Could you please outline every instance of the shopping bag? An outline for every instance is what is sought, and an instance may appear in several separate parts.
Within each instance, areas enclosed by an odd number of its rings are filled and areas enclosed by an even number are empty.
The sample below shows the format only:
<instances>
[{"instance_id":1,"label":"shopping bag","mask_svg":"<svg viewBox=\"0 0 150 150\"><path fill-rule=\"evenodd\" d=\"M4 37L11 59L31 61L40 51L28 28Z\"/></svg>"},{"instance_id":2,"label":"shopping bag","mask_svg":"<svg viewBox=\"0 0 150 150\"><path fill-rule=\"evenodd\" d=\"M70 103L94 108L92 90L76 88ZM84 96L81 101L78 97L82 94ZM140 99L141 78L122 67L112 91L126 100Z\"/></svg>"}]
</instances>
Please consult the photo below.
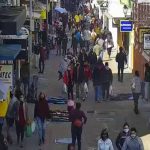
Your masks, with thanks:
<instances>
[{"instance_id":1,"label":"shopping bag","mask_svg":"<svg viewBox=\"0 0 150 150\"><path fill-rule=\"evenodd\" d=\"M32 135L32 131L31 124L29 124L26 126L25 133L26 137L31 137Z\"/></svg>"},{"instance_id":2,"label":"shopping bag","mask_svg":"<svg viewBox=\"0 0 150 150\"><path fill-rule=\"evenodd\" d=\"M84 89L85 93L88 93L88 86L86 82L84 85Z\"/></svg>"},{"instance_id":3,"label":"shopping bag","mask_svg":"<svg viewBox=\"0 0 150 150\"><path fill-rule=\"evenodd\" d=\"M36 124L34 120L31 125L32 134L33 133L34 133L36 128Z\"/></svg>"},{"instance_id":4,"label":"shopping bag","mask_svg":"<svg viewBox=\"0 0 150 150\"><path fill-rule=\"evenodd\" d=\"M67 93L67 86L64 82L63 87L63 92L66 93Z\"/></svg>"},{"instance_id":5,"label":"shopping bag","mask_svg":"<svg viewBox=\"0 0 150 150\"><path fill-rule=\"evenodd\" d=\"M113 96L113 89L112 85L110 85L109 90L109 95L112 96Z\"/></svg>"}]
</instances>

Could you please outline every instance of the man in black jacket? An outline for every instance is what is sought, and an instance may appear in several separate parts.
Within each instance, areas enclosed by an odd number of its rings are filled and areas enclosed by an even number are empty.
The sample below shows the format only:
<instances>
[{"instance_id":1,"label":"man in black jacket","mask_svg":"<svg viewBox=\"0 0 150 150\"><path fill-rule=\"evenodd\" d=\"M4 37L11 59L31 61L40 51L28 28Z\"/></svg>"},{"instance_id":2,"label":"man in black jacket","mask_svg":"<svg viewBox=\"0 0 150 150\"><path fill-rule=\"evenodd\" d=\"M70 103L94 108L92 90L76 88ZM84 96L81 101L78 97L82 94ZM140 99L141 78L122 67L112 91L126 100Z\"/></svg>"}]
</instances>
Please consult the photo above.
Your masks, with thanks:
<instances>
[{"instance_id":1,"label":"man in black jacket","mask_svg":"<svg viewBox=\"0 0 150 150\"><path fill-rule=\"evenodd\" d=\"M118 81L123 82L123 78L124 64L126 63L127 65L127 60L126 55L123 51L123 47L120 47L119 50L120 51L116 56L116 61L118 64ZM121 72L121 76L120 74Z\"/></svg>"},{"instance_id":2,"label":"man in black jacket","mask_svg":"<svg viewBox=\"0 0 150 150\"><path fill-rule=\"evenodd\" d=\"M107 101L109 97L109 88L112 83L113 79L113 76L112 71L109 67L108 61L107 63L106 61L105 66L104 73L102 85L102 89L103 101L106 97Z\"/></svg>"},{"instance_id":3,"label":"man in black jacket","mask_svg":"<svg viewBox=\"0 0 150 150\"><path fill-rule=\"evenodd\" d=\"M92 48L88 55L88 61L93 72L93 70L95 65L96 65L97 61L97 56L95 52L93 50Z\"/></svg>"}]
</instances>

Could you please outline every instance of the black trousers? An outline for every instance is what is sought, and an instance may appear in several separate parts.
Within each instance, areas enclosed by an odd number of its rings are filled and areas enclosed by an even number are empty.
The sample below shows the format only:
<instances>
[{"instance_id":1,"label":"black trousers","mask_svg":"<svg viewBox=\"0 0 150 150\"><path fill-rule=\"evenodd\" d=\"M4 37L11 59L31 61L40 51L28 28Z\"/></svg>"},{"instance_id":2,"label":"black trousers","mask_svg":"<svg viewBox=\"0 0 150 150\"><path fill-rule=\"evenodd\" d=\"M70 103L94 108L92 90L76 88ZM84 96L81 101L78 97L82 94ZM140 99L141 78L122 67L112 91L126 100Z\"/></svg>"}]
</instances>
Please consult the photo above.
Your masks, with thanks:
<instances>
[{"instance_id":1,"label":"black trousers","mask_svg":"<svg viewBox=\"0 0 150 150\"><path fill-rule=\"evenodd\" d=\"M108 99L109 97L109 91L110 83L108 82L106 82L102 84L102 95L104 100L105 98Z\"/></svg>"},{"instance_id":2,"label":"black trousers","mask_svg":"<svg viewBox=\"0 0 150 150\"><path fill-rule=\"evenodd\" d=\"M39 62L39 70L42 74L44 71L45 66L44 59L43 61L40 57Z\"/></svg>"},{"instance_id":3,"label":"black trousers","mask_svg":"<svg viewBox=\"0 0 150 150\"><path fill-rule=\"evenodd\" d=\"M23 142L24 136L24 134L25 126L21 126L18 121L15 121L16 128L17 140L18 144L20 142L20 138L21 138L21 142Z\"/></svg>"},{"instance_id":4,"label":"black trousers","mask_svg":"<svg viewBox=\"0 0 150 150\"><path fill-rule=\"evenodd\" d=\"M120 66L122 67L118 66L118 81L124 82L123 81L123 75L124 67Z\"/></svg>"},{"instance_id":5,"label":"black trousers","mask_svg":"<svg viewBox=\"0 0 150 150\"><path fill-rule=\"evenodd\" d=\"M138 113L139 109L138 108L138 102L140 94L138 93L133 93L134 105L134 109L135 113Z\"/></svg>"},{"instance_id":6,"label":"black trousers","mask_svg":"<svg viewBox=\"0 0 150 150\"><path fill-rule=\"evenodd\" d=\"M78 146L78 150L81 150L81 139L82 131L82 127L80 128L78 128L72 125L71 129L72 137L72 143L75 147L76 141L77 139Z\"/></svg>"},{"instance_id":7,"label":"black trousers","mask_svg":"<svg viewBox=\"0 0 150 150\"><path fill-rule=\"evenodd\" d=\"M73 101L73 85L68 85L67 87L68 99L72 99Z\"/></svg>"}]
</instances>

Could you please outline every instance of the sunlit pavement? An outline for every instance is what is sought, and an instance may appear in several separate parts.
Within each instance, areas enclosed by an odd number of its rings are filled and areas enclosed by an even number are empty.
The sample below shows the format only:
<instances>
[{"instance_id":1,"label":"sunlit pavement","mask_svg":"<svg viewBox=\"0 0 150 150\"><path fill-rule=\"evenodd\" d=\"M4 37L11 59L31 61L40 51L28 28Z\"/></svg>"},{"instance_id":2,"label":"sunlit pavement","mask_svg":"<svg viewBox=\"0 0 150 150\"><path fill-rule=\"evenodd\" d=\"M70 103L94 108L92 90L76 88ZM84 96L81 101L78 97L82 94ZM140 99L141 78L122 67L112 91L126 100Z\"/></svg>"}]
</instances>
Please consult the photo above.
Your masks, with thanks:
<instances>
[{"instance_id":1,"label":"sunlit pavement","mask_svg":"<svg viewBox=\"0 0 150 150\"><path fill-rule=\"evenodd\" d=\"M87 101L82 102L82 109L85 111L88 118L87 124L84 127L82 138L82 150L90 150L97 147L97 140L100 135L100 133L103 128L108 128L110 136L114 143L116 137L118 133L122 127L123 123L127 121L130 125L136 127L140 136L144 136L150 132L150 129L148 129L148 118L150 115L150 104L140 100L140 113L138 116L134 114L133 109L133 100L119 101L111 101L99 103L95 103L94 98L94 93L92 83L90 83L90 90ZM29 138L25 138L24 144L24 148L21 150L40 150L38 149L47 150L66 150L68 145L60 144L55 144L55 139L60 138L67 138L71 137L70 130L70 123L57 123L47 122L46 133L46 141L44 146L38 147L38 136L36 132L33 136ZM58 80L57 70L60 61L60 57L55 55L53 51L49 59L46 63L45 71L43 75L39 75L39 91L43 91L49 96L62 96L62 82ZM116 74L114 74L114 79L113 84L114 94L125 93L130 93L130 81L132 76L129 71L124 70L126 71L123 83L118 83ZM66 105L50 105L50 109L66 109ZM110 61L110 65L114 73L116 73L116 64L114 58ZM13 150L21 149L15 143L8 149ZM30 113L30 117L33 118L33 104L30 104L29 107ZM16 138L15 130L13 132L14 142ZM113 57L116 55L115 50L111 56Z\"/></svg>"}]
</instances>

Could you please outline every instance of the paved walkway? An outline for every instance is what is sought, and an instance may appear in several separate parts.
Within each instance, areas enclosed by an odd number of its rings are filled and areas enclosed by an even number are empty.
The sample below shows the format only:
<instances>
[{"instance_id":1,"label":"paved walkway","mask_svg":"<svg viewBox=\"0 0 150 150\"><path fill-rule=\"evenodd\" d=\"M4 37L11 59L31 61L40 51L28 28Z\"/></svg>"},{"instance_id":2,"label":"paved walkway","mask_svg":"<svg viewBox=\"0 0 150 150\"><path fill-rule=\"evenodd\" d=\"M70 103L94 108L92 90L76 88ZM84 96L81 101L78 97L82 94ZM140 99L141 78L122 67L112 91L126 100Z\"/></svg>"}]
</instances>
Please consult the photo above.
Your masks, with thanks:
<instances>
[{"instance_id":1,"label":"paved walkway","mask_svg":"<svg viewBox=\"0 0 150 150\"><path fill-rule=\"evenodd\" d=\"M88 96L88 100L82 103L82 109L85 111L88 118L87 124L84 127L82 139L83 147L82 145L82 150L90 150L97 147L97 140L100 135L101 130L104 128L108 128L110 134L110 138L114 141L124 122L127 121L131 126L135 126L139 132L138 132L140 136L147 134L149 131L147 124L148 122L148 118L150 114L150 104L144 102L140 99L140 115L136 116L133 112L133 101L129 100L119 101L113 101L105 102L98 104L94 102L94 93L92 83L90 83L90 91ZM55 144L55 139L62 138L67 138L71 137L70 130L70 123L57 123L47 122L46 133L46 144L41 147L38 146L38 136L36 132L31 138L25 138L24 147L22 150L36 150L40 149L45 150L66 150L68 145ZM61 58L51 53L50 58L46 63L45 73L39 75L39 91L43 91L49 96L62 96L62 82L57 80L58 74L57 76L57 71L59 63ZM112 59L110 62L110 67L112 68L114 75L114 79L113 83L114 93L118 94L121 93L130 93L130 84L131 76L129 70L125 70L126 72L124 79L124 83L120 83L117 81L116 68L116 62L114 61L114 57L117 53L113 50ZM66 105L50 105L50 109L59 109L63 110L66 109ZM33 119L33 104L29 104L30 116ZM16 150L21 149L14 143L10 148L10 150ZM15 131L13 128L14 142L16 138Z\"/></svg>"}]
</instances>

